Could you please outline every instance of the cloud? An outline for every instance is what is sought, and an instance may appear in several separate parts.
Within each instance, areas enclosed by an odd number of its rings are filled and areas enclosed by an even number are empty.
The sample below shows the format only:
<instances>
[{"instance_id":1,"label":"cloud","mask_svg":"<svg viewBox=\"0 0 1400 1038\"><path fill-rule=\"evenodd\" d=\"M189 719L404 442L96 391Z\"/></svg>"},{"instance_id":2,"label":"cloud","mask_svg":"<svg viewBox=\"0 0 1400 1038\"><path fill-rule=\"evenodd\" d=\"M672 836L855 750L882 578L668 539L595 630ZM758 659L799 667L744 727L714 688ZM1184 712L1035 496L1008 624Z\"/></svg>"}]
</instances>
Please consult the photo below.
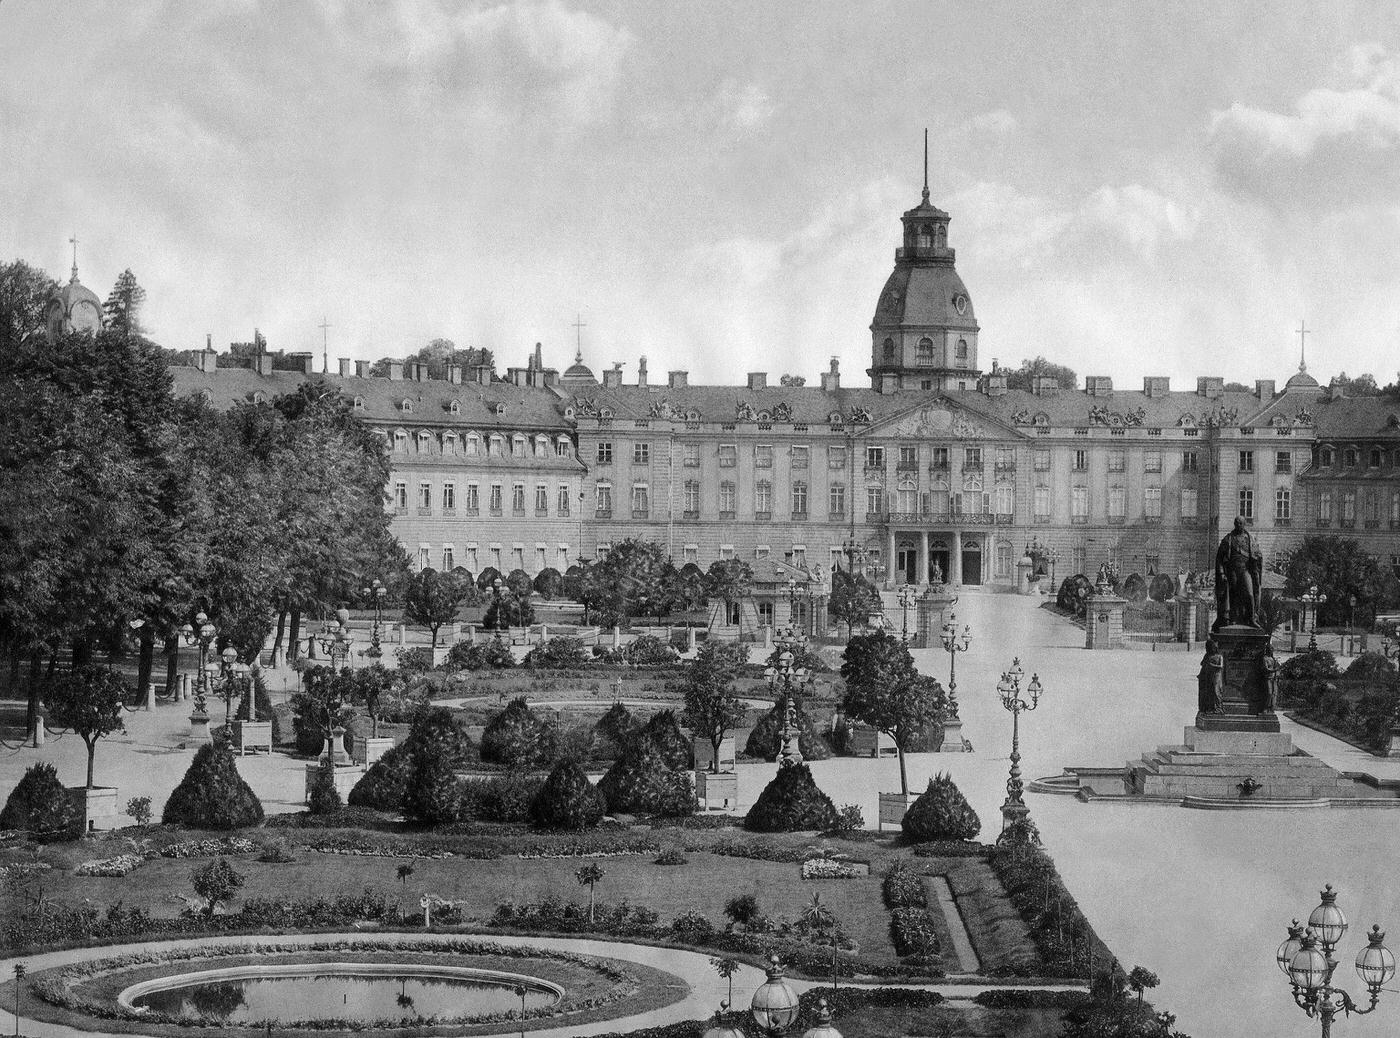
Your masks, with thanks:
<instances>
[{"instance_id":1,"label":"cloud","mask_svg":"<svg viewBox=\"0 0 1400 1038\"><path fill-rule=\"evenodd\" d=\"M1315 87L1298 98L1291 113L1273 112L1236 102L1226 110L1212 112L1208 134L1217 174L1230 193L1282 209L1300 206L1334 209L1400 200L1400 65L1380 44L1360 44L1350 49L1333 85Z\"/></svg>"},{"instance_id":2,"label":"cloud","mask_svg":"<svg viewBox=\"0 0 1400 1038\"><path fill-rule=\"evenodd\" d=\"M1152 260L1163 242L1186 241L1194 237L1199 223L1199 214L1194 210L1144 186L1133 184L1122 188L1106 186L1100 188L1081 206L1080 215L1085 222L1092 223L1118 237L1144 259Z\"/></svg>"},{"instance_id":3,"label":"cloud","mask_svg":"<svg viewBox=\"0 0 1400 1038\"><path fill-rule=\"evenodd\" d=\"M1000 138L1009 136L1019 129L1018 120L1006 109L997 109L979 114L966 120L957 127L958 132L971 136L986 136Z\"/></svg>"},{"instance_id":4,"label":"cloud","mask_svg":"<svg viewBox=\"0 0 1400 1038\"><path fill-rule=\"evenodd\" d=\"M702 113L701 118L712 125L737 135L743 135L762 128L768 124L780 108L763 86L755 82L742 83L732 76L723 80L706 106L708 110Z\"/></svg>"}]
</instances>

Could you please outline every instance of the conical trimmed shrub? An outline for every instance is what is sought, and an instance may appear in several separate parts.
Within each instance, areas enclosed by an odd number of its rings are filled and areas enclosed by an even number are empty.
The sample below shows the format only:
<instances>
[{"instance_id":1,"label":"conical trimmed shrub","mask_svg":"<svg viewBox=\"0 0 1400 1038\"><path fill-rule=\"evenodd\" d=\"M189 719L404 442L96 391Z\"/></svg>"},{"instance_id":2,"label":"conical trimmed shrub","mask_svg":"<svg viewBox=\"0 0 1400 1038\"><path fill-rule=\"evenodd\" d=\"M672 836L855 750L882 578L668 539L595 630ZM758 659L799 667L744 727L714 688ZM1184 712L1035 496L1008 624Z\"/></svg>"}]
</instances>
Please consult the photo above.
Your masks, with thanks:
<instances>
[{"instance_id":1,"label":"conical trimmed shrub","mask_svg":"<svg viewBox=\"0 0 1400 1038\"><path fill-rule=\"evenodd\" d=\"M578 764L572 761L561 761L551 772L531 805L532 820L540 828L558 830L579 830L596 826L605 814L605 801L602 793L594 787Z\"/></svg>"},{"instance_id":2,"label":"conical trimmed shrub","mask_svg":"<svg viewBox=\"0 0 1400 1038\"><path fill-rule=\"evenodd\" d=\"M638 724L628 709L620 703L615 703L594 726L594 731L604 743L603 750L608 756L618 756L622 754L628 742L638 732Z\"/></svg>"},{"instance_id":3,"label":"conical trimmed shrub","mask_svg":"<svg viewBox=\"0 0 1400 1038\"><path fill-rule=\"evenodd\" d=\"M429 825L442 824L458 820L461 804L461 786L452 763L442 756L425 749L411 754L411 763L408 770L403 801L403 812L407 818Z\"/></svg>"},{"instance_id":4,"label":"conical trimmed shrub","mask_svg":"<svg viewBox=\"0 0 1400 1038\"><path fill-rule=\"evenodd\" d=\"M779 767L777 775L764 789L744 820L744 827L750 831L763 832L781 832L815 830L822 831L834 828L838 816L834 804L817 786L806 763Z\"/></svg>"},{"instance_id":5,"label":"conical trimmed shrub","mask_svg":"<svg viewBox=\"0 0 1400 1038\"><path fill-rule=\"evenodd\" d=\"M546 765L554 759L557 752L555 732L551 726L534 715L524 697L514 699L488 723L483 732L479 754L483 761L499 764L509 768L531 768Z\"/></svg>"},{"instance_id":6,"label":"conical trimmed shrub","mask_svg":"<svg viewBox=\"0 0 1400 1038\"><path fill-rule=\"evenodd\" d=\"M623 756L612 765L596 787L603 794L609 811L615 813L633 813L642 812L671 817L692 814L695 809L695 796L687 771L670 766L656 741L644 733L632 741Z\"/></svg>"},{"instance_id":7,"label":"conical trimmed shrub","mask_svg":"<svg viewBox=\"0 0 1400 1038\"><path fill-rule=\"evenodd\" d=\"M412 757L405 744L393 747L374 763L351 790L347 798L349 805L396 812L403 809L405 791Z\"/></svg>"},{"instance_id":8,"label":"conical trimmed shrub","mask_svg":"<svg viewBox=\"0 0 1400 1038\"><path fill-rule=\"evenodd\" d=\"M902 821L902 829L906 839L917 842L940 840L973 840L981 831L981 820L948 774L938 774L931 778L926 789L907 810Z\"/></svg>"},{"instance_id":9,"label":"conical trimmed shrub","mask_svg":"<svg viewBox=\"0 0 1400 1038\"><path fill-rule=\"evenodd\" d=\"M59 779L53 765L45 761L30 765L10 794L0 815L0 829L28 831L41 841L76 838L81 833L82 821L81 811L67 789Z\"/></svg>"},{"instance_id":10,"label":"conical trimmed shrub","mask_svg":"<svg viewBox=\"0 0 1400 1038\"><path fill-rule=\"evenodd\" d=\"M673 711L668 709L654 714L641 729L638 738L651 742L668 767L674 769L682 769L690 767L692 750L690 743L683 733Z\"/></svg>"},{"instance_id":11,"label":"conical trimmed shrub","mask_svg":"<svg viewBox=\"0 0 1400 1038\"><path fill-rule=\"evenodd\" d=\"M234 756L225 745L202 745L182 780L166 802L162 820L164 824L179 824L190 828L223 830L247 827L260 822L264 816L261 802L238 773Z\"/></svg>"},{"instance_id":12,"label":"conical trimmed shrub","mask_svg":"<svg viewBox=\"0 0 1400 1038\"><path fill-rule=\"evenodd\" d=\"M781 731L784 720L784 707L782 703L777 703L760 718L745 743L744 752L747 756L770 761L776 760L781 750ZM810 760L823 760L832 756L831 748L824 738L819 734L800 703L795 703L795 711L799 750L804 758Z\"/></svg>"},{"instance_id":13,"label":"conical trimmed shrub","mask_svg":"<svg viewBox=\"0 0 1400 1038\"><path fill-rule=\"evenodd\" d=\"M321 761L316 777L313 782L308 801L309 810L312 815L333 815L341 810L343 803L335 784L335 764L328 758Z\"/></svg>"}]
</instances>

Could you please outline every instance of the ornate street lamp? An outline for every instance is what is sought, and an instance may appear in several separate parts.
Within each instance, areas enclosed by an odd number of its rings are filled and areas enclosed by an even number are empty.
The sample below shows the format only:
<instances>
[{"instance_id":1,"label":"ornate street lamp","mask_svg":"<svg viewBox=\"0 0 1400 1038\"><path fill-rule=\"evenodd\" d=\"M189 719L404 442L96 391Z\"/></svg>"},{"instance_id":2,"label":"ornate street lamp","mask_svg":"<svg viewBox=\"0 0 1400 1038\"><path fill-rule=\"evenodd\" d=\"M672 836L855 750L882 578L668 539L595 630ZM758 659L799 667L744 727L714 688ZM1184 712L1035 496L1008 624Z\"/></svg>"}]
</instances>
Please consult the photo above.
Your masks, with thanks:
<instances>
[{"instance_id":1,"label":"ornate street lamp","mask_svg":"<svg viewBox=\"0 0 1400 1038\"><path fill-rule=\"evenodd\" d=\"M1010 669L1003 673L997 688L1002 704L1013 716L1013 737L1006 801L1002 804L1003 831L1010 825L1027 817L1029 813L1022 796L1024 786L1021 776L1019 746L1019 713L1036 709L1040 697L1044 690L1036 674L1032 676L1023 696L1021 685L1024 673L1017 656Z\"/></svg>"},{"instance_id":2,"label":"ornate street lamp","mask_svg":"<svg viewBox=\"0 0 1400 1038\"><path fill-rule=\"evenodd\" d=\"M1355 958L1355 969L1369 996L1369 1006L1361 1009L1348 993L1333 984L1335 970L1339 963L1332 955L1337 944L1348 928L1346 918L1336 903L1336 893L1329 883L1321 893L1321 902L1309 916L1306 928L1300 927L1296 919L1288 929L1288 937L1276 952L1276 960L1289 979L1295 1002L1309 1018L1320 1020L1322 1038L1330 1038L1331 1026L1339 1011L1345 1015L1364 1015L1376 1010L1383 986L1396 975L1395 957L1384 945L1384 933L1376 924L1367 936L1368 943Z\"/></svg>"},{"instance_id":3,"label":"ornate street lamp","mask_svg":"<svg viewBox=\"0 0 1400 1038\"><path fill-rule=\"evenodd\" d=\"M1384 636L1382 640L1381 652L1386 658L1394 661L1400 667L1400 625L1396 625L1392 630L1392 634ZM1397 701L1396 710L1392 718L1389 736L1389 746L1388 755L1400 748L1400 701Z\"/></svg>"},{"instance_id":4,"label":"ornate street lamp","mask_svg":"<svg viewBox=\"0 0 1400 1038\"><path fill-rule=\"evenodd\" d=\"M908 642L908 615L910 606L916 602L917 588L913 585L905 582L898 590L898 600L902 607L903 614L902 625L902 640Z\"/></svg>"},{"instance_id":5,"label":"ornate street lamp","mask_svg":"<svg viewBox=\"0 0 1400 1038\"><path fill-rule=\"evenodd\" d=\"M723 1020L723 1014L729 1007L729 1002L721 1001L720 1008L716 1011L713 1025L703 1033L702 1038L745 1038L744 1032L736 1025L726 1024Z\"/></svg>"},{"instance_id":6,"label":"ornate street lamp","mask_svg":"<svg viewBox=\"0 0 1400 1038\"><path fill-rule=\"evenodd\" d=\"M383 602L387 594L387 589L377 577L370 585L360 590L360 596L371 601L374 611L374 617L370 647L362 654L376 659L382 656L380 641Z\"/></svg>"},{"instance_id":7,"label":"ornate street lamp","mask_svg":"<svg viewBox=\"0 0 1400 1038\"><path fill-rule=\"evenodd\" d=\"M206 712L208 693L210 689L208 667L208 654L217 637L217 629L204 612L200 611L196 614L193 626L187 622L179 630L179 636L186 645L199 645L199 677L196 683L195 698L195 712L200 713Z\"/></svg>"},{"instance_id":8,"label":"ornate street lamp","mask_svg":"<svg viewBox=\"0 0 1400 1038\"><path fill-rule=\"evenodd\" d=\"M765 676L774 692L776 701L783 706L783 725L780 731L781 743L779 758L780 768L802 763L793 692L794 688L803 689L811 679L808 669L796 665L796 650L802 647L802 641L793 627L777 628L775 643L779 653L776 665L765 670Z\"/></svg>"},{"instance_id":9,"label":"ornate street lamp","mask_svg":"<svg viewBox=\"0 0 1400 1038\"><path fill-rule=\"evenodd\" d=\"M15 1036L20 1035L21 982L28 973L23 963L14 963L13 970L15 981Z\"/></svg>"},{"instance_id":10,"label":"ornate street lamp","mask_svg":"<svg viewBox=\"0 0 1400 1038\"><path fill-rule=\"evenodd\" d=\"M770 1038L780 1038L796 1020L800 1011L798 996L786 980L780 960L775 953L766 969L767 979L755 992L752 999L750 1012L760 1032Z\"/></svg>"},{"instance_id":11,"label":"ornate street lamp","mask_svg":"<svg viewBox=\"0 0 1400 1038\"><path fill-rule=\"evenodd\" d=\"M501 601L502 589L504 585L502 579L498 576L493 581L491 587L493 598L495 621L493 626L496 632L497 639L499 639L502 628L502 618Z\"/></svg>"},{"instance_id":12,"label":"ornate street lamp","mask_svg":"<svg viewBox=\"0 0 1400 1038\"><path fill-rule=\"evenodd\" d=\"M323 621L322 630L314 638L329 658L332 672L338 671L348 657L351 641L348 626L348 612L342 609L338 611L337 618L338 622L333 624L329 618Z\"/></svg>"},{"instance_id":13,"label":"ornate street lamp","mask_svg":"<svg viewBox=\"0 0 1400 1038\"><path fill-rule=\"evenodd\" d=\"M1310 606L1313 615L1309 645L1309 651L1316 651L1317 647L1316 636L1316 631L1319 611L1321 606L1327 602L1327 595L1319 590L1318 586L1314 584L1304 593L1300 597L1305 606L1304 621L1305 627L1307 623L1307 611Z\"/></svg>"},{"instance_id":14,"label":"ornate street lamp","mask_svg":"<svg viewBox=\"0 0 1400 1038\"><path fill-rule=\"evenodd\" d=\"M950 612L949 617L940 630L940 638L943 648L950 654L950 677L948 689L949 712L952 719L959 719L956 689L956 656L968 650L970 643L970 627L964 624L961 632L957 631L956 614Z\"/></svg>"},{"instance_id":15,"label":"ornate street lamp","mask_svg":"<svg viewBox=\"0 0 1400 1038\"><path fill-rule=\"evenodd\" d=\"M803 1033L803 1038L843 1038L842 1034L832 1023L833 1017L826 999L823 997L818 1000L816 1024Z\"/></svg>"}]
</instances>

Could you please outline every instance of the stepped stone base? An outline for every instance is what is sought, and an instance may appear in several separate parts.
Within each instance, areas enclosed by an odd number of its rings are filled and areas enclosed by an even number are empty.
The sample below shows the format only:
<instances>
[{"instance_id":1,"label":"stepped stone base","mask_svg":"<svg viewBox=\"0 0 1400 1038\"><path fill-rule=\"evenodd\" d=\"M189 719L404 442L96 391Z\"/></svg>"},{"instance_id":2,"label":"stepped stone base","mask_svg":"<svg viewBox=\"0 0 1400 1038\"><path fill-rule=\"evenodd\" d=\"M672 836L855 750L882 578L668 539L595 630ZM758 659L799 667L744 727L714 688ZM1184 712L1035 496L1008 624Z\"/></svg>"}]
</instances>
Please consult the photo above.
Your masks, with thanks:
<instances>
[{"instance_id":1,"label":"stepped stone base","mask_svg":"<svg viewBox=\"0 0 1400 1038\"><path fill-rule=\"evenodd\" d=\"M1355 797L1354 783L1320 760L1294 747L1288 734L1263 731L1209 731L1193 727L1185 729L1183 746L1162 746L1128 765L1128 794L1176 799L1299 801Z\"/></svg>"}]
</instances>

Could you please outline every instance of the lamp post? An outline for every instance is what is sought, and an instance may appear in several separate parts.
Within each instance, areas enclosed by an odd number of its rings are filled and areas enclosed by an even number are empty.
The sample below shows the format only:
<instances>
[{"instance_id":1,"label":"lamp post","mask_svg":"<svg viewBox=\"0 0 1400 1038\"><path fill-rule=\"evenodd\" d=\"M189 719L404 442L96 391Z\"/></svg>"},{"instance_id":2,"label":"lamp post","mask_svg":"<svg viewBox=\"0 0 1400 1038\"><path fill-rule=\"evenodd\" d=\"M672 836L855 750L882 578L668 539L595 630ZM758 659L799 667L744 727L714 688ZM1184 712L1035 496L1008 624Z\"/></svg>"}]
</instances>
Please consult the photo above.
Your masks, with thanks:
<instances>
[{"instance_id":1,"label":"lamp post","mask_svg":"<svg viewBox=\"0 0 1400 1038\"><path fill-rule=\"evenodd\" d=\"M905 583L898 588L898 600L902 608L902 640L907 642L909 633L908 624L908 615L910 606L914 604L916 600L917 589L913 584Z\"/></svg>"},{"instance_id":2,"label":"lamp post","mask_svg":"<svg viewBox=\"0 0 1400 1038\"><path fill-rule=\"evenodd\" d=\"M207 706L207 695L210 690L208 670L208 654L217 637L217 629L204 612L200 611L196 614L193 626L187 622L179 630L180 639L187 645L199 645L199 668L195 694L195 713L205 713Z\"/></svg>"},{"instance_id":3,"label":"lamp post","mask_svg":"<svg viewBox=\"0 0 1400 1038\"><path fill-rule=\"evenodd\" d=\"M1311 912L1306 928L1294 920L1276 955L1277 964L1288 977L1295 1002L1309 1018L1320 1020L1322 1038L1329 1038L1332 1024L1339 1012L1345 1015L1364 1015L1376 1010L1383 986L1395 976L1395 957L1384 945L1384 933L1376 924L1367 936L1368 944L1356 955L1355 968L1369 995L1369 1006L1361 1009L1348 993L1333 984L1335 970L1339 963L1332 954L1349 926L1336 901L1336 893L1329 883L1321 893L1321 903Z\"/></svg>"},{"instance_id":4,"label":"lamp post","mask_svg":"<svg viewBox=\"0 0 1400 1038\"><path fill-rule=\"evenodd\" d=\"M374 617L370 647L363 654L375 659L382 656L380 641L383 602L387 594L387 589L377 577L370 585L361 589L360 593L362 597L370 601L374 610Z\"/></svg>"},{"instance_id":5,"label":"lamp post","mask_svg":"<svg viewBox=\"0 0 1400 1038\"><path fill-rule=\"evenodd\" d=\"M1304 615L1304 623L1307 627L1307 612L1310 607L1313 615L1310 631L1309 651L1317 651L1316 632L1319 609L1327 600L1327 595L1319 590L1318 586L1314 584L1300 596L1305 608Z\"/></svg>"},{"instance_id":6,"label":"lamp post","mask_svg":"<svg viewBox=\"0 0 1400 1038\"><path fill-rule=\"evenodd\" d=\"M498 639L502 628L502 620L501 599L503 584L502 579L498 576L493 581L491 587L493 597L493 601L495 620L493 627L496 632L496 636Z\"/></svg>"},{"instance_id":7,"label":"lamp post","mask_svg":"<svg viewBox=\"0 0 1400 1038\"><path fill-rule=\"evenodd\" d=\"M1050 564L1050 574L1052 591L1057 590L1056 581L1056 565L1061 556L1057 548L1051 547L1044 552L1044 556Z\"/></svg>"},{"instance_id":8,"label":"lamp post","mask_svg":"<svg viewBox=\"0 0 1400 1038\"><path fill-rule=\"evenodd\" d=\"M1044 690L1037 675L1033 674L1023 696L1021 685L1024 673L1017 656L1010 669L1003 673L997 687L1002 704L1013 716L1013 736L1006 801L1002 804L1003 831L1010 825L1027 817L1029 813L1022 796L1024 786L1021 776L1019 746L1019 719L1020 713L1036 709L1040 697Z\"/></svg>"},{"instance_id":9,"label":"lamp post","mask_svg":"<svg viewBox=\"0 0 1400 1038\"><path fill-rule=\"evenodd\" d=\"M797 1019L800 1011L798 996L785 979L785 974L777 954L770 958L766 971L767 980L755 990L751 1003L750 1013L760 1033L770 1038L780 1038Z\"/></svg>"},{"instance_id":10,"label":"lamp post","mask_svg":"<svg viewBox=\"0 0 1400 1038\"><path fill-rule=\"evenodd\" d=\"M337 623L333 624L330 619L323 620L322 631L314 637L329 659L332 672L337 672L349 656L350 638L347 624L348 614L342 609Z\"/></svg>"},{"instance_id":11,"label":"lamp post","mask_svg":"<svg viewBox=\"0 0 1400 1038\"><path fill-rule=\"evenodd\" d=\"M237 651L231 646L226 646L224 650L219 654L221 663L220 672L224 690L221 696L224 700L226 709L225 714L225 729L227 730L231 722L231 706L235 690L232 683L239 670Z\"/></svg>"},{"instance_id":12,"label":"lamp post","mask_svg":"<svg viewBox=\"0 0 1400 1038\"><path fill-rule=\"evenodd\" d=\"M783 707L783 725L780 733L781 741L779 757L780 768L802 763L793 692L794 686L801 688L811 678L807 669L796 665L795 649L801 649L802 642L794 627L777 628L775 643L778 654L776 665L767 669L764 674L775 694L775 701Z\"/></svg>"},{"instance_id":13,"label":"lamp post","mask_svg":"<svg viewBox=\"0 0 1400 1038\"><path fill-rule=\"evenodd\" d=\"M17 1037L20 1033L21 982L26 975L26 967L21 963L15 963L13 969L15 980L15 1034Z\"/></svg>"},{"instance_id":14,"label":"lamp post","mask_svg":"<svg viewBox=\"0 0 1400 1038\"><path fill-rule=\"evenodd\" d=\"M944 650L948 652L950 657L950 677L948 689L948 699L951 718L955 720L959 718L956 677L956 655L967 651L970 645L970 627L965 624L960 633L957 628L955 613L950 613L940 632L940 639Z\"/></svg>"}]
</instances>

